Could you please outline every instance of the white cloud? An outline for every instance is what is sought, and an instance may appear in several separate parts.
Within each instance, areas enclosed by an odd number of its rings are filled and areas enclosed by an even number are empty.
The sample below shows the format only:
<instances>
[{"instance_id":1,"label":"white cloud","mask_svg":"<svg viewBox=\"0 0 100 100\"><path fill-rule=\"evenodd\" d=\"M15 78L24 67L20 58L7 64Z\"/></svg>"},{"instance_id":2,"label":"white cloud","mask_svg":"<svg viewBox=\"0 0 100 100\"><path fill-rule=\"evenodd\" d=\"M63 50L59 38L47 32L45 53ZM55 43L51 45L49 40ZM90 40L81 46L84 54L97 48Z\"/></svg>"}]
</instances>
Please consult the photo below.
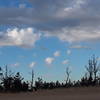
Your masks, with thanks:
<instances>
[{"instance_id":1,"label":"white cloud","mask_svg":"<svg viewBox=\"0 0 100 100\"><path fill-rule=\"evenodd\" d=\"M52 37L50 36L54 36L58 38L62 41L71 43L80 42L86 41L86 42L90 41L94 42L92 41L96 41L100 40L100 33L99 28L100 30L100 25L97 27L90 27L82 26L80 25L79 27L67 28L67 27L60 29L62 30L57 31L50 33L52 32L47 32L45 36Z\"/></svg>"},{"instance_id":2,"label":"white cloud","mask_svg":"<svg viewBox=\"0 0 100 100\"><path fill-rule=\"evenodd\" d=\"M28 47L33 47L35 45L36 41L38 41L40 38L41 34L39 33L35 33L33 28L25 28L21 29L16 28L12 29L7 29L7 31L5 32L0 32L0 46L18 46L27 48Z\"/></svg>"},{"instance_id":3,"label":"white cloud","mask_svg":"<svg viewBox=\"0 0 100 100\"><path fill-rule=\"evenodd\" d=\"M64 59L66 60L62 61L62 64L66 65L67 63L68 65L69 61L68 59Z\"/></svg>"},{"instance_id":4,"label":"white cloud","mask_svg":"<svg viewBox=\"0 0 100 100\"><path fill-rule=\"evenodd\" d=\"M30 68L34 68L32 67L36 66L36 62L32 62L29 66Z\"/></svg>"},{"instance_id":5,"label":"white cloud","mask_svg":"<svg viewBox=\"0 0 100 100\"><path fill-rule=\"evenodd\" d=\"M67 50L67 54L70 55L71 54L71 50Z\"/></svg>"},{"instance_id":6,"label":"white cloud","mask_svg":"<svg viewBox=\"0 0 100 100\"><path fill-rule=\"evenodd\" d=\"M20 65L21 64L17 62L17 63L12 64L9 66L14 67L19 67Z\"/></svg>"},{"instance_id":7,"label":"white cloud","mask_svg":"<svg viewBox=\"0 0 100 100\"><path fill-rule=\"evenodd\" d=\"M54 54L55 58L56 57L60 56L60 51L56 51Z\"/></svg>"},{"instance_id":8,"label":"white cloud","mask_svg":"<svg viewBox=\"0 0 100 100\"><path fill-rule=\"evenodd\" d=\"M100 0L54 0L54 2L51 0L42 0L42 3L41 0L28 0L32 6L31 8L27 8L25 7L24 9L18 8L0 8L0 24L3 25L19 25L17 26L24 25L31 26L46 34L46 35L49 34L48 36L54 36L58 38L62 41L69 42L69 43L82 42L95 41L99 40L100 41L100 5ZM24 7L24 5L20 5L23 7Z\"/></svg>"},{"instance_id":9,"label":"white cloud","mask_svg":"<svg viewBox=\"0 0 100 100\"><path fill-rule=\"evenodd\" d=\"M47 57L45 60L46 64L51 65L54 61L55 59L52 57Z\"/></svg>"},{"instance_id":10,"label":"white cloud","mask_svg":"<svg viewBox=\"0 0 100 100\"><path fill-rule=\"evenodd\" d=\"M69 14L73 12L74 12L82 7L80 6L83 5L86 3L86 0L76 0L74 3L74 5L72 5L64 9L64 11L67 11L65 12Z\"/></svg>"}]
</instances>

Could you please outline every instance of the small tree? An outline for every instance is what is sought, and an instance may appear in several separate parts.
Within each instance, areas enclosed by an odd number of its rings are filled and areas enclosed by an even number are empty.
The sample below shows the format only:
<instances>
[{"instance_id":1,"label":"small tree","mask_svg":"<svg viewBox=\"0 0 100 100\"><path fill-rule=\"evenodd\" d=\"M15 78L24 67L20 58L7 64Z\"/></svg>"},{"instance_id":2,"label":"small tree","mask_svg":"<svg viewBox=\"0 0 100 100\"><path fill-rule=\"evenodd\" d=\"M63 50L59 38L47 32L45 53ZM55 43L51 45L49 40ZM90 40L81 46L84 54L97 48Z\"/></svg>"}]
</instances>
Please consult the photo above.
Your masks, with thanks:
<instances>
[{"instance_id":1,"label":"small tree","mask_svg":"<svg viewBox=\"0 0 100 100\"><path fill-rule=\"evenodd\" d=\"M9 77L8 76L8 66L6 64L5 69L5 78Z\"/></svg>"},{"instance_id":2,"label":"small tree","mask_svg":"<svg viewBox=\"0 0 100 100\"><path fill-rule=\"evenodd\" d=\"M56 82L56 86L57 88L61 86L59 81L57 80Z\"/></svg>"},{"instance_id":3,"label":"small tree","mask_svg":"<svg viewBox=\"0 0 100 100\"><path fill-rule=\"evenodd\" d=\"M92 84L93 78L93 68L92 61L91 58L88 62L88 66L86 66L86 69L88 73L89 77L88 78L89 84Z\"/></svg>"},{"instance_id":4,"label":"small tree","mask_svg":"<svg viewBox=\"0 0 100 100\"><path fill-rule=\"evenodd\" d=\"M96 59L94 55L92 59L93 64L93 68L94 78L95 83L97 79L97 75L99 71L99 67L98 63L97 58Z\"/></svg>"},{"instance_id":5,"label":"small tree","mask_svg":"<svg viewBox=\"0 0 100 100\"><path fill-rule=\"evenodd\" d=\"M70 80L70 76L71 72L68 66L66 69L67 80L66 78L66 84L68 84Z\"/></svg>"},{"instance_id":6,"label":"small tree","mask_svg":"<svg viewBox=\"0 0 100 100\"><path fill-rule=\"evenodd\" d=\"M22 82L23 78L21 76L19 72L17 72L14 78L14 80L13 84L14 90L18 92L22 90Z\"/></svg>"},{"instance_id":7,"label":"small tree","mask_svg":"<svg viewBox=\"0 0 100 100\"><path fill-rule=\"evenodd\" d=\"M0 92L3 91L2 81L3 77L3 71L1 67L0 68Z\"/></svg>"},{"instance_id":8,"label":"small tree","mask_svg":"<svg viewBox=\"0 0 100 100\"><path fill-rule=\"evenodd\" d=\"M88 79L89 84L92 85L93 83L96 84L97 79L97 75L99 71L99 67L98 63L97 58L96 59L94 55L90 60L89 58L88 65L87 67L86 65L86 69L87 71L89 76Z\"/></svg>"},{"instance_id":9,"label":"small tree","mask_svg":"<svg viewBox=\"0 0 100 100\"><path fill-rule=\"evenodd\" d=\"M42 78L38 77L38 79L35 83L35 87L38 89L43 87L43 82Z\"/></svg>"},{"instance_id":10,"label":"small tree","mask_svg":"<svg viewBox=\"0 0 100 100\"><path fill-rule=\"evenodd\" d=\"M34 78L34 72L33 69L31 74L32 76L31 87L32 91L33 90L33 86Z\"/></svg>"},{"instance_id":11,"label":"small tree","mask_svg":"<svg viewBox=\"0 0 100 100\"><path fill-rule=\"evenodd\" d=\"M3 71L1 67L0 68L0 81L2 81L3 77Z\"/></svg>"}]
</instances>

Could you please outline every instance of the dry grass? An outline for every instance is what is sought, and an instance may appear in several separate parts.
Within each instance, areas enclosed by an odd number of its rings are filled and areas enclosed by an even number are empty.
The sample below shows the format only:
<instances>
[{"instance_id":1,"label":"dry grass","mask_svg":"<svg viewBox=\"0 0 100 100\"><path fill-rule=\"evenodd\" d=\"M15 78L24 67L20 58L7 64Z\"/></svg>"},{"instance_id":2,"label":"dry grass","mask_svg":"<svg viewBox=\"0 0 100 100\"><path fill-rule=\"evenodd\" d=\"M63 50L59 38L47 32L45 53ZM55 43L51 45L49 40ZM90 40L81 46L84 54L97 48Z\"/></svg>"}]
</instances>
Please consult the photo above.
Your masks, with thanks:
<instances>
[{"instance_id":1,"label":"dry grass","mask_svg":"<svg viewBox=\"0 0 100 100\"><path fill-rule=\"evenodd\" d=\"M36 92L30 93L20 93L16 94L18 93L14 94L8 93L4 94L0 94L0 100L100 100L100 88L96 87L92 87L94 88L78 88L62 89L46 90L40 90Z\"/></svg>"}]
</instances>

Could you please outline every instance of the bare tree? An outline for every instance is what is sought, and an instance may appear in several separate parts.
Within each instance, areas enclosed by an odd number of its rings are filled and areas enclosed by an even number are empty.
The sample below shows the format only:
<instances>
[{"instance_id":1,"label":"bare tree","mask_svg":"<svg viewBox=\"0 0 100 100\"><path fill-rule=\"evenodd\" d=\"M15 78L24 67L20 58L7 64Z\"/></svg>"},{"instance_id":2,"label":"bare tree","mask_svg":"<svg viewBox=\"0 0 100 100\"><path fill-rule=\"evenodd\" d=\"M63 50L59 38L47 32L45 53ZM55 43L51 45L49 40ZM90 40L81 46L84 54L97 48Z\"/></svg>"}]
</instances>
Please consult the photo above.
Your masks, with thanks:
<instances>
[{"instance_id":1,"label":"bare tree","mask_svg":"<svg viewBox=\"0 0 100 100\"><path fill-rule=\"evenodd\" d=\"M0 84L3 78L3 71L1 67L0 68Z\"/></svg>"},{"instance_id":2,"label":"bare tree","mask_svg":"<svg viewBox=\"0 0 100 100\"><path fill-rule=\"evenodd\" d=\"M98 72L99 72L99 67L98 63L97 58L96 59L94 55L92 60L93 64L93 69L94 77L94 81L96 81Z\"/></svg>"},{"instance_id":3,"label":"bare tree","mask_svg":"<svg viewBox=\"0 0 100 100\"><path fill-rule=\"evenodd\" d=\"M93 56L90 60L89 58L88 65L87 67L86 65L86 69L89 75L88 79L89 77L89 81L91 84L93 80L96 84L97 79L97 75L99 71L99 67L97 58L95 58L94 54Z\"/></svg>"},{"instance_id":4,"label":"bare tree","mask_svg":"<svg viewBox=\"0 0 100 100\"><path fill-rule=\"evenodd\" d=\"M71 72L68 66L66 69L66 73L67 77L66 82L67 84L70 80L70 76Z\"/></svg>"},{"instance_id":5,"label":"bare tree","mask_svg":"<svg viewBox=\"0 0 100 100\"><path fill-rule=\"evenodd\" d=\"M86 66L86 69L89 75L89 80L92 81L93 77L93 66L92 61L93 60L89 59L88 64L88 66Z\"/></svg>"},{"instance_id":6,"label":"bare tree","mask_svg":"<svg viewBox=\"0 0 100 100\"><path fill-rule=\"evenodd\" d=\"M33 89L33 85L34 79L34 72L33 69L31 74L32 76L31 85L31 89Z\"/></svg>"},{"instance_id":7,"label":"bare tree","mask_svg":"<svg viewBox=\"0 0 100 100\"><path fill-rule=\"evenodd\" d=\"M8 66L6 64L5 68L6 67L5 71L6 69L5 73L5 76L7 79L8 75Z\"/></svg>"}]
</instances>

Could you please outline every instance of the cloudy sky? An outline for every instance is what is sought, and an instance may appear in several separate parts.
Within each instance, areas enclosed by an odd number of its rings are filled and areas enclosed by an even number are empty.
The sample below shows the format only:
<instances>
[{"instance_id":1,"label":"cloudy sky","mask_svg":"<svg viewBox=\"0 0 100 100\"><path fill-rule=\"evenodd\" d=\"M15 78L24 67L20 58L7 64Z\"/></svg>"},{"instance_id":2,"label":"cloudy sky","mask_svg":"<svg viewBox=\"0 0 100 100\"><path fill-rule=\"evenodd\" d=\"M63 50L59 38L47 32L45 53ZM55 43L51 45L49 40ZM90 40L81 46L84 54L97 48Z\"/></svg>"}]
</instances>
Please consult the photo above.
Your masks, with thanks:
<instances>
[{"instance_id":1,"label":"cloudy sky","mask_svg":"<svg viewBox=\"0 0 100 100\"><path fill-rule=\"evenodd\" d=\"M4 67L6 64L10 67L8 68L11 69L15 72L20 71L26 79L30 79L30 72L33 68L35 73L35 78L39 77L43 77L43 79L48 81L53 80L57 80L64 81L66 77L65 71L66 67L69 67L72 72L71 76L74 81L74 79L78 79L83 75L81 74L85 72L84 67L87 63L88 59L94 54L98 57L100 56L100 49L99 45L100 41L100 0L0 0L0 66Z\"/></svg>"}]
</instances>

